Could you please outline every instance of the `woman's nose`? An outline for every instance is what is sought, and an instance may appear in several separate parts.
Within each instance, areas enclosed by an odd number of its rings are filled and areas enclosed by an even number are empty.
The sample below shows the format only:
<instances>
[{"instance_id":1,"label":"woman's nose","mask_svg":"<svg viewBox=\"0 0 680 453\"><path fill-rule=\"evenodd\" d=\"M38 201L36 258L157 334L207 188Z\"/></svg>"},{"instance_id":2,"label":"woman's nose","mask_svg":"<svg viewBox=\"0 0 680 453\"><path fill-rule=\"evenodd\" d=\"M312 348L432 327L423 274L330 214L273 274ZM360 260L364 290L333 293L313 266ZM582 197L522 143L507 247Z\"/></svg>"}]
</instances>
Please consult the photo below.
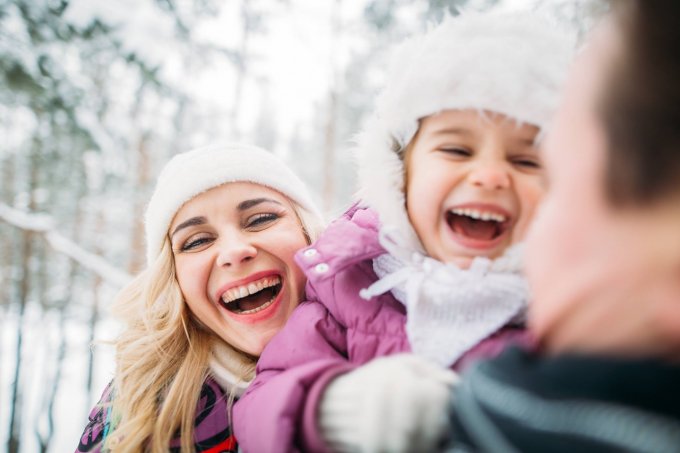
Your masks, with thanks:
<instances>
[{"instance_id":1,"label":"woman's nose","mask_svg":"<svg viewBox=\"0 0 680 453\"><path fill-rule=\"evenodd\" d=\"M238 236L234 237L226 238L219 243L219 253L217 259L217 265L222 266L237 266L240 264L250 261L256 257L258 252L255 246L243 236Z\"/></svg>"},{"instance_id":2,"label":"woman's nose","mask_svg":"<svg viewBox=\"0 0 680 453\"><path fill-rule=\"evenodd\" d=\"M471 171L469 177L471 183L477 187L488 190L500 190L509 188L511 183L509 174L503 162L479 162Z\"/></svg>"}]
</instances>

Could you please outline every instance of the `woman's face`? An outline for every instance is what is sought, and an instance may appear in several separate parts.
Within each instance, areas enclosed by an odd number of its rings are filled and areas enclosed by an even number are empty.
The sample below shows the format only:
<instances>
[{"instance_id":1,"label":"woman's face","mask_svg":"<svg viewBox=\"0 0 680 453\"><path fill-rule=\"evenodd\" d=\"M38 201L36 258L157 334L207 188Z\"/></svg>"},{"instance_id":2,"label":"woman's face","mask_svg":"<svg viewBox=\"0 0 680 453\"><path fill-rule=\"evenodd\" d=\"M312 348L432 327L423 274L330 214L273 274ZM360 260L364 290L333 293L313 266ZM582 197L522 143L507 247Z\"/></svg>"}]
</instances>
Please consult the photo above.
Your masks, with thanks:
<instances>
[{"instance_id":1,"label":"woman's face","mask_svg":"<svg viewBox=\"0 0 680 453\"><path fill-rule=\"evenodd\" d=\"M575 63L562 104L545 144L544 155L549 182L549 190L530 229L527 242L527 273L535 299L531 307L530 320L532 327L550 351L577 350L637 354L646 354L668 345L668 333L675 331L676 339L680 337L678 314L669 317L666 309L680 282L680 272L675 261L680 245L678 210L667 202L652 206L616 208L608 201L605 191L606 139L596 103L610 63L619 50L616 32L609 22L601 26L586 50Z\"/></svg>"},{"instance_id":2,"label":"woman's face","mask_svg":"<svg viewBox=\"0 0 680 453\"><path fill-rule=\"evenodd\" d=\"M182 206L171 223L169 231L176 268L176 276L185 299L193 314L206 326L235 348L258 357L265 345L284 325L303 295L305 277L293 260L295 252L307 244L303 229L290 201L278 192L256 184L240 182L225 184L200 194Z\"/></svg>"}]
</instances>

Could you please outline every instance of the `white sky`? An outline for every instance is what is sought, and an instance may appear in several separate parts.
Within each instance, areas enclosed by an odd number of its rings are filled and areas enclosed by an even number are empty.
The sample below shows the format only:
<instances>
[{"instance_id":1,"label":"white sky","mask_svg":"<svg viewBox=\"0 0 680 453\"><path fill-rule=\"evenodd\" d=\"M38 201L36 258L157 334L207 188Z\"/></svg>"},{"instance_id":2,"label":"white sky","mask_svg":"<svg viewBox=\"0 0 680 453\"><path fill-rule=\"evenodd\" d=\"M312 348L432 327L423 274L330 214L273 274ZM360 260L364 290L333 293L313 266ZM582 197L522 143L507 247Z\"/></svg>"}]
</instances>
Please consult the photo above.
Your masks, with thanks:
<instances>
[{"instance_id":1,"label":"white sky","mask_svg":"<svg viewBox=\"0 0 680 453\"><path fill-rule=\"evenodd\" d=\"M253 57L238 114L241 131L255 122L264 102L276 119L281 141L286 141L296 125L312 123L313 107L326 96L332 79L331 54L335 55L337 65L342 68L349 58L351 50L365 44L363 36L353 40L353 30L342 34L339 42L331 42L332 21L336 0L291 0L284 2L270 0L255 2L250 6L269 15L264 20L267 34L255 33L249 43L248 50ZM88 23L95 17L102 17L106 23L120 24L119 36L127 49L133 49L151 63L161 63L166 80L189 91L191 97L200 105L210 106L206 111L227 114L234 100L235 70L228 61L216 58L206 66L202 65L200 71L189 67L172 43L174 39L174 25L169 15L161 13L153 1L123 0L72 0L65 15L66 20L82 25ZM219 14L211 19L203 17L195 24L190 24L192 34L198 41L238 50L242 42L241 2L220 2ZM367 0L352 0L339 3L342 26L347 27L360 21ZM514 8L536 3L536 0L500 0L505 7ZM193 2L186 0L177 2L178 8L188 10ZM484 3L484 0L473 0L471 4Z\"/></svg>"}]
</instances>

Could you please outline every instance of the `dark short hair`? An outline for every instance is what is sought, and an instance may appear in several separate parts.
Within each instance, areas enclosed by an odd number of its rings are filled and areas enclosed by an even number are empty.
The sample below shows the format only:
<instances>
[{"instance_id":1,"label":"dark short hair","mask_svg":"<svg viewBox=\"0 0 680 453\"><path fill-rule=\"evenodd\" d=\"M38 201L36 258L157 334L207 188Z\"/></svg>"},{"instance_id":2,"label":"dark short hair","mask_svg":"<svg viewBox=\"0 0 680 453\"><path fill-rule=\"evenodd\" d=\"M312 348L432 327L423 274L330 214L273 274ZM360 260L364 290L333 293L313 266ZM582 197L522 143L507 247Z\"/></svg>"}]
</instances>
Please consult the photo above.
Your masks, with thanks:
<instances>
[{"instance_id":1,"label":"dark short hair","mask_svg":"<svg viewBox=\"0 0 680 453\"><path fill-rule=\"evenodd\" d=\"M637 204L659 200L667 196L680 194L680 0L611 0L615 20L623 42L623 53L612 63L601 101L601 111L608 142L608 160L606 172L606 189L611 201L616 204Z\"/></svg>"}]
</instances>

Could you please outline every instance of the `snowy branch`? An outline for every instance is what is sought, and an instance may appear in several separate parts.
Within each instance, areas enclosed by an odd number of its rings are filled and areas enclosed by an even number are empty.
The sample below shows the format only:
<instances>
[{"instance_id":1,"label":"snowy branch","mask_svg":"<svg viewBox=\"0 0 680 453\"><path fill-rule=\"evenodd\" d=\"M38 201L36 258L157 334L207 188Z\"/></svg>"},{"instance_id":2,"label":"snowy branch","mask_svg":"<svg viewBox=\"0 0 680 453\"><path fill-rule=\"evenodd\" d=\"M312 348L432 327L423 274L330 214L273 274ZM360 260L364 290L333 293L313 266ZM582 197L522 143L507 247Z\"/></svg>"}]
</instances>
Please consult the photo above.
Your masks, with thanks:
<instances>
[{"instance_id":1,"label":"snowy branch","mask_svg":"<svg viewBox=\"0 0 680 453\"><path fill-rule=\"evenodd\" d=\"M99 256L87 251L55 230L53 218L45 214L25 213L0 202L0 219L16 227L24 230L42 234L53 249L66 255L84 267L99 275L103 280L116 287L121 287L129 283L132 277L128 274L113 266Z\"/></svg>"}]
</instances>

